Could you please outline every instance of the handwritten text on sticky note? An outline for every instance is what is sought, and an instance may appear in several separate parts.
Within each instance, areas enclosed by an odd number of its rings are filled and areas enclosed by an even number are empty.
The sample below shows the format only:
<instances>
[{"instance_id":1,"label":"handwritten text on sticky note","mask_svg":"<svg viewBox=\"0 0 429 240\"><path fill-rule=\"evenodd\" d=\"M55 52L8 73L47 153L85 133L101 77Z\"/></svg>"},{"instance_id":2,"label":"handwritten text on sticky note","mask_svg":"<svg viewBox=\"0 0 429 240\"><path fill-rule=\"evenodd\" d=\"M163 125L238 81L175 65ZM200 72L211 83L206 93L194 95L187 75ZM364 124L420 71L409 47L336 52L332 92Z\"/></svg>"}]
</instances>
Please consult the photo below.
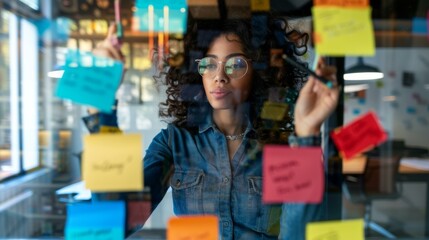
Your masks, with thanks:
<instances>
[{"instance_id":1,"label":"handwritten text on sticky note","mask_svg":"<svg viewBox=\"0 0 429 240\"><path fill-rule=\"evenodd\" d=\"M321 203L324 189L324 175L322 159L322 152L320 147L292 148L277 145L266 145L263 150L263 202L268 203L296 202L305 203Z\"/></svg>"},{"instance_id":2,"label":"handwritten text on sticky note","mask_svg":"<svg viewBox=\"0 0 429 240\"><path fill-rule=\"evenodd\" d=\"M316 52L322 55L336 56L353 55L375 55L375 43L372 23L371 20L371 8L352 8L330 7L321 6L323 7L313 7L312 11L314 19L315 34Z\"/></svg>"},{"instance_id":3,"label":"handwritten text on sticky note","mask_svg":"<svg viewBox=\"0 0 429 240\"><path fill-rule=\"evenodd\" d=\"M105 201L107 202L77 203L71 204L67 206L67 216L65 232L65 238L71 240L78 239L89 240L108 239L117 240L124 239L125 213L125 203L121 201Z\"/></svg>"},{"instance_id":4,"label":"handwritten text on sticky note","mask_svg":"<svg viewBox=\"0 0 429 240\"><path fill-rule=\"evenodd\" d=\"M342 155L347 159L351 158L357 154L370 149L371 148L382 143L387 139L387 135L382 128L376 115L373 111L368 112L368 113L357 118L343 127L334 130L331 134L332 139Z\"/></svg>"},{"instance_id":5,"label":"handwritten text on sticky note","mask_svg":"<svg viewBox=\"0 0 429 240\"><path fill-rule=\"evenodd\" d=\"M142 151L142 137L138 134L91 134L84 137L83 166L83 178L87 188L93 191L130 191L143 189L143 174Z\"/></svg>"},{"instance_id":6,"label":"handwritten text on sticky note","mask_svg":"<svg viewBox=\"0 0 429 240\"><path fill-rule=\"evenodd\" d=\"M110 113L115 100L115 94L121 80L123 69L123 65L121 62L106 58L94 56L90 53L86 53L70 50L67 54L66 63L63 76L59 81L56 91L56 96L65 99L69 99L76 103L92 106L104 112Z\"/></svg>"},{"instance_id":7,"label":"handwritten text on sticky note","mask_svg":"<svg viewBox=\"0 0 429 240\"><path fill-rule=\"evenodd\" d=\"M306 227L306 240L351 240L349 239L358 240L364 240L364 221L361 219L354 220L334 221L315 222L308 223Z\"/></svg>"},{"instance_id":8,"label":"handwritten text on sticky note","mask_svg":"<svg viewBox=\"0 0 429 240\"><path fill-rule=\"evenodd\" d=\"M219 240L219 225L217 216L205 215L196 215L190 216L174 217L169 219L167 226L167 240Z\"/></svg>"}]
</instances>

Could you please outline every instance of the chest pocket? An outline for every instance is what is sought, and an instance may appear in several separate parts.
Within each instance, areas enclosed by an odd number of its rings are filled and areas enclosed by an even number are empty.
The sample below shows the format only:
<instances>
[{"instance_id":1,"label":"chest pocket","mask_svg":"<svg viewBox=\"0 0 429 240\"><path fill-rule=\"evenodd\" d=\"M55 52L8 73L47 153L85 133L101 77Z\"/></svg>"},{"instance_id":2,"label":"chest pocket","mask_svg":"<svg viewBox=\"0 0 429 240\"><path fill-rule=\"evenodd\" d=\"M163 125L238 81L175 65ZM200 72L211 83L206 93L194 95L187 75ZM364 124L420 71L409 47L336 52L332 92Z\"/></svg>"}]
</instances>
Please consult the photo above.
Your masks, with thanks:
<instances>
[{"instance_id":1,"label":"chest pocket","mask_svg":"<svg viewBox=\"0 0 429 240\"><path fill-rule=\"evenodd\" d=\"M247 199L246 203L247 207L246 213L247 215L244 219L248 220L247 224L252 227L255 231L262 232L268 235L277 236L279 231L279 223L281 210L280 206L264 204L262 202L262 177L256 176L252 176L247 178L248 187L247 190Z\"/></svg>"},{"instance_id":2,"label":"chest pocket","mask_svg":"<svg viewBox=\"0 0 429 240\"><path fill-rule=\"evenodd\" d=\"M176 170L170 180L170 185L173 191L173 198L174 210L175 214L179 215L186 214L197 214L203 212L202 201L203 194L202 194L204 178L204 172L200 171L184 171Z\"/></svg>"}]
</instances>

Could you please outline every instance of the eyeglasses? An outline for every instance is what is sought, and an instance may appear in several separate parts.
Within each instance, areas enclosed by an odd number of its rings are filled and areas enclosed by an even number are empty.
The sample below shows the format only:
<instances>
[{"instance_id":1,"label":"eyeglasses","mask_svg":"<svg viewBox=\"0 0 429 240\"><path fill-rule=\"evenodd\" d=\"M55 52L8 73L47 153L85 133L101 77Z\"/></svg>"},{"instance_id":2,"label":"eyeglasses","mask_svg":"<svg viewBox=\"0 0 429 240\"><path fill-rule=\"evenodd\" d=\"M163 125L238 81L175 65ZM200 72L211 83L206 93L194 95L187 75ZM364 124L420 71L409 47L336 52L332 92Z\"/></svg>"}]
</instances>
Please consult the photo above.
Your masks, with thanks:
<instances>
[{"instance_id":1,"label":"eyeglasses","mask_svg":"<svg viewBox=\"0 0 429 240\"><path fill-rule=\"evenodd\" d=\"M213 77L217 74L222 63L224 63L224 71L227 76L232 79L238 79L243 77L247 73L248 69L248 62L251 59L247 59L242 56L234 56L229 58L225 62L219 61L213 57L203 57L205 58L195 60L198 64L198 71L201 76L206 77Z\"/></svg>"}]
</instances>

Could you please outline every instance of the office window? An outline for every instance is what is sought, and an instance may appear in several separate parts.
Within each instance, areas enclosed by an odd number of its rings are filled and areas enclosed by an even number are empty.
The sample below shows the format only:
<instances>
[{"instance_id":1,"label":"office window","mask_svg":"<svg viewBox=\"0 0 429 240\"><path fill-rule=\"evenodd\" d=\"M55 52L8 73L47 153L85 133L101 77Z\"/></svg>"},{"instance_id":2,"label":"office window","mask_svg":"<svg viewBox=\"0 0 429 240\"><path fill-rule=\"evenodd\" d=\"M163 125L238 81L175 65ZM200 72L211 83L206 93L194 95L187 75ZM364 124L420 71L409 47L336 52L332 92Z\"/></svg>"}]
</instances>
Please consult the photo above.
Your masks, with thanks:
<instances>
[{"instance_id":1,"label":"office window","mask_svg":"<svg viewBox=\"0 0 429 240\"><path fill-rule=\"evenodd\" d=\"M17 53L18 45L18 34L17 30L18 22L17 17L9 12L4 10L0 12L1 16L0 21L0 56L0 72L1 76L0 91L0 179L10 176L19 172L19 154L20 156L19 144L18 105L18 58Z\"/></svg>"}]
</instances>

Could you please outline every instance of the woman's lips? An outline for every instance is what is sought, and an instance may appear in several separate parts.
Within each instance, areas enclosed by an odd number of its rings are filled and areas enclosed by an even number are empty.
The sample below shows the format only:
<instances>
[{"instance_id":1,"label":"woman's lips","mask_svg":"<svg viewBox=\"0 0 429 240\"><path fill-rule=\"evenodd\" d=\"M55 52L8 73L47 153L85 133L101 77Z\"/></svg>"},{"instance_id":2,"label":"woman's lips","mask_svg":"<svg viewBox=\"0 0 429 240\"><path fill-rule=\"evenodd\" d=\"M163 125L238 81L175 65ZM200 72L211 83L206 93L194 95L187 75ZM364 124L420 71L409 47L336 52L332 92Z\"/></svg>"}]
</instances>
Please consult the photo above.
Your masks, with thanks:
<instances>
[{"instance_id":1,"label":"woman's lips","mask_svg":"<svg viewBox=\"0 0 429 240\"><path fill-rule=\"evenodd\" d=\"M224 89L218 89L220 90L215 90L211 92L211 94L214 98L219 99L223 98L229 94L230 94L230 91L222 90Z\"/></svg>"}]
</instances>

